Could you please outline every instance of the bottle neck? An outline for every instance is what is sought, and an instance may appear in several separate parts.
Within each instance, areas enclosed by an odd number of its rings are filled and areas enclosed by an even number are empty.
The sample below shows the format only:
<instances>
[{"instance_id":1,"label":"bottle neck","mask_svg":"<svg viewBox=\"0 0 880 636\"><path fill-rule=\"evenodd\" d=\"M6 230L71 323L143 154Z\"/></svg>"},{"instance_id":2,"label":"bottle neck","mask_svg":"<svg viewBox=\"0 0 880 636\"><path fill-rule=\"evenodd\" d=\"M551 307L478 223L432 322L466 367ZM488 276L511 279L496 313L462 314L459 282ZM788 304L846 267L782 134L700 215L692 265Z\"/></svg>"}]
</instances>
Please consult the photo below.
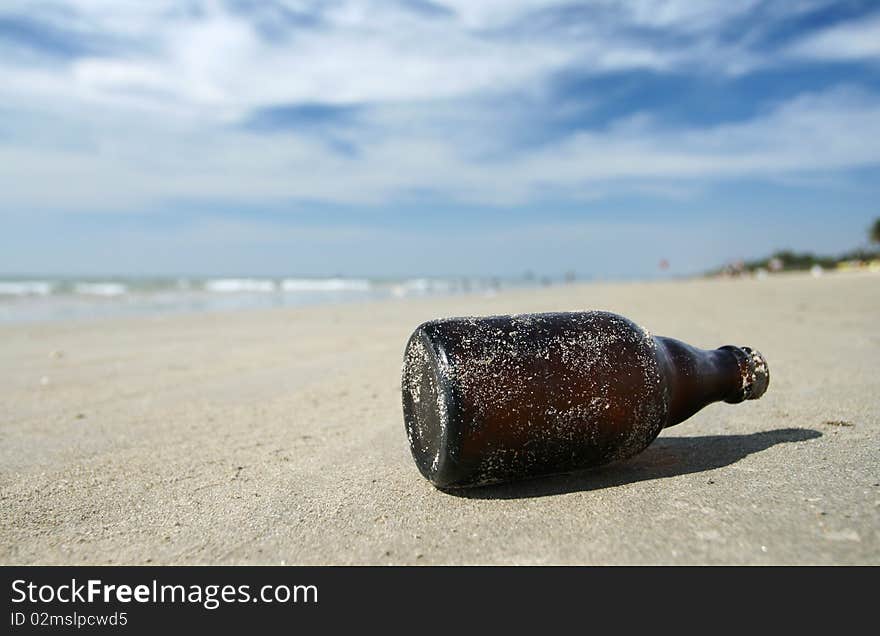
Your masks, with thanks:
<instances>
[{"instance_id":1,"label":"bottle neck","mask_svg":"<svg viewBox=\"0 0 880 636\"><path fill-rule=\"evenodd\" d=\"M709 404L716 402L738 403L746 399L757 399L763 394L769 381L769 374L762 355L746 347L725 346L714 350L703 350L671 338L655 337L660 367L666 381L668 404L667 427L682 422Z\"/></svg>"}]
</instances>

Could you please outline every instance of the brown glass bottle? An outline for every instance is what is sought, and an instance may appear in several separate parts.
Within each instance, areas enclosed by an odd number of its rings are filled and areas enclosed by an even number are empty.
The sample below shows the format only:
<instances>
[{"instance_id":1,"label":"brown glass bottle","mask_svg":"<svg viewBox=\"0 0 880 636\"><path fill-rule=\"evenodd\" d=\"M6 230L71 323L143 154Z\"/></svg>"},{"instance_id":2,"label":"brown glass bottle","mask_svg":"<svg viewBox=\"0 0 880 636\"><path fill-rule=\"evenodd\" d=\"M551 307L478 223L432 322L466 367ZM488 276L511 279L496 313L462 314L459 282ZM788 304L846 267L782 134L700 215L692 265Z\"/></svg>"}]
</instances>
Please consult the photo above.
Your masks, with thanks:
<instances>
[{"instance_id":1,"label":"brown glass bottle","mask_svg":"<svg viewBox=\"0 0 880 636\"><path fill-rule=\"evenodd\" d=\"M442 319L421 324L410 337L404 356L402 386L404 419L412 453L421 473L438 487L466 487L579 469L629 457L645 449L663 428L680 422L717 400L735 403L760 397L769 385L769 371L761 354L748 348L728 346L706 352L670 338L656 337L622 316L605 312L583 312Z\"/></svg>"}]
</instances>

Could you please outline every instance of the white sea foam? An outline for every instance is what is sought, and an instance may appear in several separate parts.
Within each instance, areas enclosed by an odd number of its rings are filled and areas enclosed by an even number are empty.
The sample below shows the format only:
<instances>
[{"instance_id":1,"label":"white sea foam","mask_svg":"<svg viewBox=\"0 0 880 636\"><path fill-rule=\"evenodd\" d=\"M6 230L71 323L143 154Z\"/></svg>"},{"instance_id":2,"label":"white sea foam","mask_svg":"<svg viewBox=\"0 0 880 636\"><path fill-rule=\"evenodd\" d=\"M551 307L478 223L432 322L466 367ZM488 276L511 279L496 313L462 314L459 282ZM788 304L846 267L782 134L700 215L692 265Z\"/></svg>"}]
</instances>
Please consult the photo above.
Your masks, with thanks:
<instances>
[{"instance_id":1,"label":"white sea foam","mask_svg":"<svg viewBox=\"0 0 880 636\"><path fill-rule=\"evenodd\" d=\"M93 282L89 283L75 283L73 287L74 293L84 295L108 297L113 297L123 295L128 291L128 287L122 283L110 282Z\"/></svg>"},{"instance_id":2,"label":"white sea foam","mask_svg":"<svg viewBox=\"0 0 880 636\"><path fill-rule=\"evenodd\" d=\"M46 281L0 281L0 295L23 296L45 296L51 294L52 290L52 284Z\"/></svg>"},{"instance_id":3,"label":"white sea foam","mask_svg":"<svg viewBox=\"0 0 880 636\"><path fill-rule=\"evenodd\" d=\"M453 284L447 280L420 278L414 278L392 286L391 291L392 295L399 297L404 297L416 295L425 295L433 293L446 293L450 291L454 288Z\"/></svg>"},{"instance_id":4,"label":"white sea foam","mask_svg":"<svg viewBox=\"0 0 880 636\"><path fill-rule=\"evenodd\" d=\"M173 277L111 277L102 280L94 278L74 279L68 276L48 277L42 279L0 278L0 323L85 318L104 316L161 314L179 312L224 311L254 308L292 307L315 304L384 299L398 297L427 297L435 294L486 293L501 286L500 282L475 278L441 278L415 277L408 279L371 279L355 277L231 277L202 278L189 276Z\"/></svg>"},{"instance_id":5,"label":"white sea foam","mask_svg":"<svg viewBox=\"0 0 880 636\"><path fill-rule=\"evenodd\" d=\"M211 292L226 293L257 292L264 293L276 291L276 283L268 279L240 278L225 278L223 279L215 279L209 280L204 283L204 289Z\"/></svg>"},{"instance_id":6,"label":"white sea foam","mask_svg":"<svg viewBox=\"0 0 880 636\"><path fill-rule=\"evenodd\" d=\"M370 281L363 279L332 278L328 279L295 278L282 280L282 290L289 292L326 292L349 291L365 292L371 289Z\"/></svg>"}]
</instances>

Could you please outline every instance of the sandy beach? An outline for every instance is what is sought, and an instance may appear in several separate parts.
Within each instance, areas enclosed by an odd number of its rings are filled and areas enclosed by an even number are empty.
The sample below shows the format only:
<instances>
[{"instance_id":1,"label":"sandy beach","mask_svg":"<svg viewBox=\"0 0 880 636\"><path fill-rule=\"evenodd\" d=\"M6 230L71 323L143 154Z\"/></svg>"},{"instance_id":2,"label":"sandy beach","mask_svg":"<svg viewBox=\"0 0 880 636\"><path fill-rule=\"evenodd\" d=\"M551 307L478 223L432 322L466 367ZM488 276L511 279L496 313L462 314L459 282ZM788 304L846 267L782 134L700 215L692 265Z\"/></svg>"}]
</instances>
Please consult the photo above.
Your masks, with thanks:
<instances>
[{"instance_id":1,"label":"sandy beach","mask_svg":"<svg viewBox=\"0 0 880 636\"><path fill-rule=\"evenodd\" d=\"M880 564L880 275L853 273L821 276L783 275L763 279L564 285L537 290L317 307L0 326L0 562L7 564L703 564ZM450 494L438 491L420 476L409 454L401 413L399 377L404 343L417 324L439 316L602 309L627 315L653 332L707 348L730 344L754 346L767 356L773 377L765 398L738 405L714 404L679 426L666 429L648 450L630 461L586 472Z\"/></svg>"}]
</instances>

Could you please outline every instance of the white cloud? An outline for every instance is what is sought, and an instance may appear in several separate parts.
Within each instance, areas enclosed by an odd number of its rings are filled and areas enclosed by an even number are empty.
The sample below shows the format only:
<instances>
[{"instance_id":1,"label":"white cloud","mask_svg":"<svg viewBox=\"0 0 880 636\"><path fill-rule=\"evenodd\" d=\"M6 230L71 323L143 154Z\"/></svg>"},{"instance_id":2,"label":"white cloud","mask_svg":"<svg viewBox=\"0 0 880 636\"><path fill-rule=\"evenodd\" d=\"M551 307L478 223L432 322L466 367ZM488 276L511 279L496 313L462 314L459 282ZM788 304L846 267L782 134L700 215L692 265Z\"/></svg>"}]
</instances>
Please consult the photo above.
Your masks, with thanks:
<instances>
[{"instance_id":1,"label":"white cloud","mask_svg":"<svg viewBox=\"0 0 880 636\"><path fill-rule=\"evenodd\" d=\"M871 19L841 24L821 31L799 40L788 49L787 53L792 56L824 60L880 60L880 15Z\"/></svg>"},{"instance_id":2,"label":"white cloud","mask_svg":"<svg viewBox=\"0 0 880 636\"><path fill-rule=\"evenodd\" d=\"M581 74L641 68L662 69L689 64L730 63L731 50L720 56L707 55L700 44L674 48L626 34L629 27L646 26L684 34L718 27L724 20L749 9L751 3L719 3L659 2L621 5L604 1L583 5L596 16L570 22L562 15L552 30L528 28L533 12L558 10L566 4L534 0L475 2L441 1L453 13L448 17L426 15L389 1L305 3L281 3L288 9L314 14L318 27L278 27L281 35L266 38L254 16L230 10L221 2L200 2L197 11L185 12L175 2L131 3L90 0L85 2L13 3L6 11L46 24L87 44L103 42L114 55L92 55L64 64L27 69L0 60L0 71L14 80L8 92L46 99L52 94L118 105L120 93L144 109L167 105L171 111L191 110L203 117L241 117L249 108L288 102L352 103L446 99L521 86L573 65ZM505 38L503 29L521 29Z\"/></svg>"},{"instance_id":3,"label":"white cloud","mask_svg":"<svg viewBox=\"0 0 880 636\"><path fill-rule=\"evenodd\" d=\"M472 127L452 136L413 125L401 136L393 120L380 119L386 130L352 134L361 151L357 158L339 155L318 140L286 135L258 135L227 128L184 126L170 129L144 117L137 126L126 127L129 121L105 119L104 126L92 122L90 144L63 149L7 146L0 148L0 186L8 203L23 206L99 209L143 208L158 200L186 198L268 201L296 198L376 205L418 189L465 201L498 204L524 203L550 194L587 198L664 180L668 182L739 177L771 178L775 175L830 171L880 162L880 99L851 89L795 98L764 115L745 122L671 131L649 117L637 117L600 132L582 132L536 150L500 153L493 158L471 156L474 146L461 139L480 132Z\"/></svg>"},{"instance_id":4,"label":"white cloud","mask_svg":"<svg viewBox=\"0 0 880 636\"><path fill-rule=\"evenodd\" d=\"M720 43L716 32L753 9L753 3L670 2L588 3L591 19L567 23L563 13L552 30L528 18L549 5L534 0L478 2L445 0L452 14L432 16L389 2L283 2L286 9L314 16L315 26L280 28L278 16L243 15L218 2L200 2L198 11L186 12L175 2L125 3L108 0L85 0L75 3L11 2L6 11L51 23L53 29L107 45L107 52L68 59L0 57L0 97L8 115L0 124L0 186L5 207L57 209L144 209L168 199L267 201L297 198L376 205L418 190L465 201L502 204L526 202L553 194L590 199L626 187L685 193L701 180L736 177L769 177L836 170L878 163L879 99L850 89L798 97L746 122L671 130L647 114L598 130L571 134L527 152L510 150L509 137L528 121L510 114L498 94L540 95L545 81L563 68L585 74L627 69L739 71L762 63L758 54ZM290 131L273 135L249 132L240 126L256 109L290 103L361 104L357 122L334 130L340 141L358 149L355 157L341 154L319 136ZM832 29L804 50L845 50ZM872 25L862 25L848 51L868 51ZM642 29L657 30L678 43L675 47L630 33ZM261 18L277 26L279 33L263 33Z\"/></svg>"}]
</instances>

